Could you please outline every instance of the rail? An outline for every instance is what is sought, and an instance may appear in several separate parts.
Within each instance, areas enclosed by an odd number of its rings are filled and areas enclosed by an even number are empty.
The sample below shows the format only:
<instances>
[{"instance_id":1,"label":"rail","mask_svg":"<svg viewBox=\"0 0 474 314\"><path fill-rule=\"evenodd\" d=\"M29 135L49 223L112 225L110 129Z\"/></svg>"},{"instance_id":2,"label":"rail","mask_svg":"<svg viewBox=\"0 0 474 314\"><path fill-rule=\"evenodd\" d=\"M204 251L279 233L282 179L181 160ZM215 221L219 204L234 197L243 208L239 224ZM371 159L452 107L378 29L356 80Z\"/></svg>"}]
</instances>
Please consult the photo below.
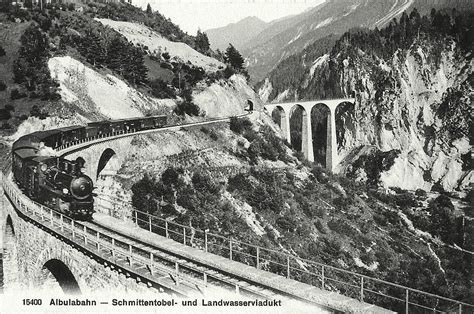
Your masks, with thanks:
<instances>
[{"instance_id":1,"label":"rail","mask_svg":"<svg viewBox=\"0 0 474 314\"><path fill-rule=\"evenodd\" d=\"M235 240L180 224L139 211L134 209L132 221L142 228L148 226L148 230L187 245L237 261L280 275L342 294L363 301L387 307L395 301L402 305L398 310L407 313L414 309L436 313L442 313L447 310L459 313L474 313L474 305L419 290L324 264L301 258L282 252ZM87 143L107 141L116 137L130 136L136 134L155 132L159 130L174 129L228 121L230 118L223 118L156 129L142 130L132 130L104 134L97 136L89 137L66 143L54 148L58 152L68 148ZM73 220L58 212L29 200L28 201L43 219L49 213L50 217L59 215L62 227L68 218L71 222L71 227L67 226L72 232L72 236L83 233L85 241L94 241L86 237L86 232L78 230ZM131 245L126 253L116 247L113 240L110 244L102 243L103 247L111 250L112 254L119 254L126 255L130 260L130 266L133 259L144 262L151 273L157 266L152 256L147 263L143 261L143 256L134 256L134 249ZM6 183L5 175L0 174L4 191L12 192L13 188ZM100 234L97 230L96 241L100 253ZM23 209L28 210L24 202L20 202ZM208 275L203 274L203 281L207 282ZM179 277L179 265L174 267ZM237 117L247 116L248 112ZM21 198L16 196L15 203ZM54 225L53 217L50 224Z\"/></svg>"},{"instance_id":2,"label":"rail","mask_svg":"<svg viewBox=\"0 0 474 314\"><path fill-rule=\"evenodd\" d=\"M192 264L187 261L154 249L152 247L148 248L139 242L133 244L118 237L112 237L110 233L103 232L82 222L73 219L57 211L30 200L4 174L0 172L1 185L5 193L20 212L31 219L73 242L84 249L106 260L110 263L124 268L128 271L180 294L185 295L179 288L180 284L187 283L197 287L197 291L202 291L201 287L207 287L211 284L227 287L239 294L259 296L268 299L268 295L254 289L254 286L244 284L240 281L230 279L211 269ZM165 286L162 281L169 274L174 284Z\"/></svg>"},{"instance_id":3,"label":"rail","mask_svg":"<svg viewBox=\"0 0 474 314\"><path fill-rule=\"evenodd\" d=\"M133 222L140 227L186 245L236 261L292 279L335 292L366 302L385 307L394 302L398 303L397 311L408 313L412 311L429 311L433 313L442 313L446 311L461 313L470 313L474 312L474 306L470 304L368 276L336 267L297 257L287 253L270 249L225 237L210 232L197 229L148 214L142 211L134 210L131 217Z\"/></svg>"}]
</instances>

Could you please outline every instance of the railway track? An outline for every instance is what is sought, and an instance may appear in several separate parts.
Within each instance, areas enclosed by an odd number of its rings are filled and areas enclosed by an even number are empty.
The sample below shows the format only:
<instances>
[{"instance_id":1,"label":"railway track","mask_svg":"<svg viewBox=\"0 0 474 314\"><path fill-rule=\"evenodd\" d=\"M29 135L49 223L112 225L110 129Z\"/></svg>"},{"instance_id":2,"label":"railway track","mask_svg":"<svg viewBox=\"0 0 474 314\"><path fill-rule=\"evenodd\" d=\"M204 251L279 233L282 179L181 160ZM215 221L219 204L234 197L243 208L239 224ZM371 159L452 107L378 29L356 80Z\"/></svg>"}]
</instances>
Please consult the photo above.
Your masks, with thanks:
<instances>
[{"instance_id":1,"label":"railway track","mask_svg":"<svg viewBox=\"0 0 474 314\"><path fill-rule=\"evenodd\" d=\"M226 292L230 295L238 294L238 298L259 299L273 300L271 299L289 300L293 299L285 294L268 288L261 284L242 279L186 257L134 238L103 225L95 221L90 222L78 221L47 207L26 198L10 179L3 176L3 187L6 195L20 216L36 225L57 238L71 245L83 253L101 263L112 270L117 271L140 282L149 287L153 287L169 294L184 297L203 296ZM173 245L181 245L170 239L163 239ZM306 301L310 305L316 305Z\"/></svg>"},{"instance_id":2,"label":"railway track","mask_svg":"<svg viewBox=\"0 0 474 314\"><path fill-rule=\"evenodd\" d=\"M132 247L133 253L142 257L140 258L134 258L132 263L136 264L136 269L150 273L150 254L153 254L154 268L167 278L162 277L167 283L177 287L186 286L185 292L205 294L205 289L222 288L249 297L255 297L267 299L281 298L282 295L261 285L254 283L250 283L203 264L194 261L181 255L176 254L148 243L143 242L105 226L95 221L91 222L80 222L79 224L86 226L87 230L93 230L100 233L100 239L107 241L111 245L111 239L114 239L114 246L121 246L125 249ZM131 264L128 257L123 256L115 260L120 264ZM108 254L108 258L113 257L112 252L103 250L100 254ZM160 266L155 265L158 262Z\"/></svg>"}]
</instances>

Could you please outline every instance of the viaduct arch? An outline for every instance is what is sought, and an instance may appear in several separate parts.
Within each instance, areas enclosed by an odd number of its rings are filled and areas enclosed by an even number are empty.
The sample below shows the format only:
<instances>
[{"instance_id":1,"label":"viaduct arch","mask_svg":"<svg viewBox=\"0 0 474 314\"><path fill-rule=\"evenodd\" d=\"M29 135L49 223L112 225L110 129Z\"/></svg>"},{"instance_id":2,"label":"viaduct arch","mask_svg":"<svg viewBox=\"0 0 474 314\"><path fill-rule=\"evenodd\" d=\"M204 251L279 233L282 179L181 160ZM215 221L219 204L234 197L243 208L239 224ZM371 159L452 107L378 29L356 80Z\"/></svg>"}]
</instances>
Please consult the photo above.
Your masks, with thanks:
<instances>
[{"instance_id":1,"label":"viaduct arch","mask_svg":"<svg viewBox=\"0 0 474 314\"><path fill-rule=\"evenodd\" d=\"M54 258L49 260L44 264L42 268L43 274L50 272L54 278L61 288L64 293L70 295L74 295L81 294L81 290L77 281L75 277L68 266L62 261L58 259Z\"/></svg>"},{"instance_id":2,"label":"viaduct arch","mask_svg":"<svg viewBox=\"0 0 474 314\"><path fill-rule=\"evenodd\" d=\"M294 113L295 108L303 108L302 121L302 142L301 149L307 160L312 162L315 160L313 148L313 129L311 115L315 107L324 106L329 109L327 116L327 129L326 134L314 134L316 136L326 136L326 169L333 171L338 162L337 149L336 122L336 111L339 105L346 103L354 103L356 98L340 98L342 99L320 100L299 102L279 103L275 103L264 105L264 110L271 116L274 110L278 110L280 117L280 126L286 140L291 144L290 116Z\"/></svg>"}]
</instances>

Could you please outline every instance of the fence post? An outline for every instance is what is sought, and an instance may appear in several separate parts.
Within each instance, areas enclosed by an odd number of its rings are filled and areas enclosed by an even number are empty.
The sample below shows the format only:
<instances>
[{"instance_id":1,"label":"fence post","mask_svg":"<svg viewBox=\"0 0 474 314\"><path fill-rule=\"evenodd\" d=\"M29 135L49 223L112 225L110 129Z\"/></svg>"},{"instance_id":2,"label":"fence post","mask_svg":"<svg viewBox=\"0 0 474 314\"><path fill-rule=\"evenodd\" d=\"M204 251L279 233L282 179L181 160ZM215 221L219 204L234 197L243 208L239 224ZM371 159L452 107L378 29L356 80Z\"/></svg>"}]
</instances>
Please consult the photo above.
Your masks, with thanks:
<instances>
[{"instance_id":1,"label":"fence post","mask_svg":"<svg viewBox=\"0 0 474 314\"><path fill-rule=\"evenodd\" d=\"M84 224L84 240L86 247L87 245L87 228Z\"/></svg>"},{"instance_id":2,"label":"fence post","mask_svg":"<svg viewBox=\"0 0 474 314\"><path fill-rule=\"evenodd\" d=\"M205 252L208 252L208 234L207 236L208 229L205 229L204 232L204 240L205 248Z\"/></svg>"},{"instance_id":3,"label":"fence post","mask_svg":"<svg viewBox=\"0 0 474 314\"><path fill-rule=\"evenodd\" d=\"M152 252L150 252L150 272L152 276L153 274L153 268L154 260L154 256Z\"/></svg>"},{"instance_id":4,"label":"fence post","mask_svg":"<svg viewBox=\"0 0 474 314\"><path fill-rule=\"evenodd\" d=\"M129 244L129 264L131 267L132 263L132 246L133 245Z\"/></svg>"},{"instance_id":5,"label":"fence post","mask_svg":"<svg viewBox=\"0 0 474 314\"><path fill-rule=\"evenodd\" d=\"M232 239L229 239L229 257L231 261L232 259Z\"/></svg>"},{"instance_id":6,"label":"fence post","mask_svg":"<svg viewBox=\"0 0 474 314\"><path fill-rule=\"evenodd\" d=\"M63 232L63 215L61 214L60 224L61 232Z\"/></svg>"},{"instance_id":7,"label":"fence post","mask_svg":"<svg viewBox=\"0 0 474 314\"><path fill-rule=\"evenodd\" d=\"M176 284L178 287L179 283L179 275L178 277L179 271L179 265L176 261L175 263L176 279Z\"/></svg>"},{"instance_id":8,"label":"fence post","mask_svg":"<svg viewBox=\"0 0 474 314\"><path fill-rule=\"evenodd\" d=\"M290 278L290 257L291 256L287 255L287 278Z\"/></svg>"},{"instance_id":9,"label":"fence post","mask_svg":"<svg viewBox=\"0 0 474 314\"><path fill-rule=\"evenodd\" d=\"M166 238L169 238L168 226L168 222L169 221L165 220L165 232Z\"/></svg>"},{"instance_id":10,"label":"fence post","mask_svg":"<svg viewBox=\"0 0 474 314\"><path fill-rule=\"evenodd\" d=\"M463 304L459 303L458 312L458 314L462 314L462 305Z\"/></svg>"},{"instance_id":11,"label":"fence post","mask_svg":"<svg viewBox=\"0 0 474 314\"><path fill-rule=\"evenodd\" d=\"M71 225L72 237L74 240L75 236L75 229L74 220L71 220Z\"/></svg>"},{"instance_id":12,"label":"fence post","mask_svg":"<svg viewBox=\"0 0 474 314\"><path fill-rule=\"evenodd\" d=\"M53 212L54 211L50 210L50 214L51 226L54 227L53 218Z\"/></svg>"},{"instance_id":13,"label":"fence post","mask_svg":"<svg viewBox=\"0 0 474 314\"><path fill-rule=\"evenodd\" d=\"M115 262L115 240L116 239L112 238L112 257Z\"/></svg>"},{"instance_id":14,"label":"fence post","mask_svg":"<svg viewBox=\"0 0 474 314\"><path fill-rule=\"evenodd\" d=\"M325 289L325 269L323 264L322 267L321 271L322 283L322 289Z\"/></svg>"},{"instance_id":15,"label":"fence post","mask_svg":"<svg viewBox=\"0 0 474 314\"><path fill-rule=\"evenodd\" d=\"M361 276L361 280L360 293L360 301L363 302L364 296L364 277Z\"/></svg>"},{"instance_id":16,"label":"fence post","mask_svg":"<svg viewBox=\"0 0 474 314\"><path fill-rule=\"evenodd\" d=\"M259 269L260 269L260 248L261 247L257 246L256 259L256 268Z\"/></svg>"},{"instance_id":17,"label":"fence post","mask_svg":"<svg viewBox=\"0 0 474 314\"><path fill-rule=\"evenodd\" d=\"M183 227L183 244L186 245L186 229L187 228Z\"/></svg>"},{"instance_id":18,"label":"fence post","mask_svg":"<svg viewBox=\"0 0 474 314\"><path fill-rule=\"evenodd\" d=\"M135 211L135 223L138 227L138 220L137 215L137 211Z\"/></svg>"},{"instance_id":19,"label":"fence post","mask_svg":"<svg viewBox=\"0 0 474 314\"><path fill-rule=\"evenodd\" d=\"M152 232L151 215L150 217L149 215L149 231Z\"/></svg>"},{"instance_id":20,"label":"fence post","mask_svg":"<svg viewBox=\"0 0 474 314\"><path fill-rule=\"evenodd\" d=\"M409 290L407 289L405 289L406 291L405 301L406 305L405 303L406 310L405 314L408 314L409 312Z\"/></svg>"}]
</instances>

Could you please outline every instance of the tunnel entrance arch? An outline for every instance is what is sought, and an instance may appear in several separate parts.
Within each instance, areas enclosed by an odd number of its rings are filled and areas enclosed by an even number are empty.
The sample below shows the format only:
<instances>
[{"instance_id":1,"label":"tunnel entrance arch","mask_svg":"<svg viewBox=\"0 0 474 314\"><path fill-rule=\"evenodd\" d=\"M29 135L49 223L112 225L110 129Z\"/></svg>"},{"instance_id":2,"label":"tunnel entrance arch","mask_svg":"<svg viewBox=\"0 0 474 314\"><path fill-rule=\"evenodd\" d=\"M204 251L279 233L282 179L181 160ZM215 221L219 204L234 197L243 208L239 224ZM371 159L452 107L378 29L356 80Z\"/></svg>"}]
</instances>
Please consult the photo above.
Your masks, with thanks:
<instances>
[{"instance_id":1,"label":"tunnel entrance arch","mask_svg":"<svg viewBox=\"0 0 474 314\"><path fill-rule=\"evenodd\" d=\"M101 173L105 170L117 171L118 170L120 166L118 162L118 157L116 153L113 149L109 148L108 148L106 149L105 149L100 158L98 164L96 175L96 180L98 180Z\"/></svg>"},{"instance_id":2,"label":"tunnel entrance arch","mask_svg":"<svg viewBox=\"0 0 474 314\"><path fill-rule=\"evenodd\" d=\"M82 294L78 283L75 277L72 273L68 266L58 259L51 259L44 264L41 271L43 280L43 286L54 289L55 287L59 286L64 294L73 295Z\"/></svg>"}]
</instances>

